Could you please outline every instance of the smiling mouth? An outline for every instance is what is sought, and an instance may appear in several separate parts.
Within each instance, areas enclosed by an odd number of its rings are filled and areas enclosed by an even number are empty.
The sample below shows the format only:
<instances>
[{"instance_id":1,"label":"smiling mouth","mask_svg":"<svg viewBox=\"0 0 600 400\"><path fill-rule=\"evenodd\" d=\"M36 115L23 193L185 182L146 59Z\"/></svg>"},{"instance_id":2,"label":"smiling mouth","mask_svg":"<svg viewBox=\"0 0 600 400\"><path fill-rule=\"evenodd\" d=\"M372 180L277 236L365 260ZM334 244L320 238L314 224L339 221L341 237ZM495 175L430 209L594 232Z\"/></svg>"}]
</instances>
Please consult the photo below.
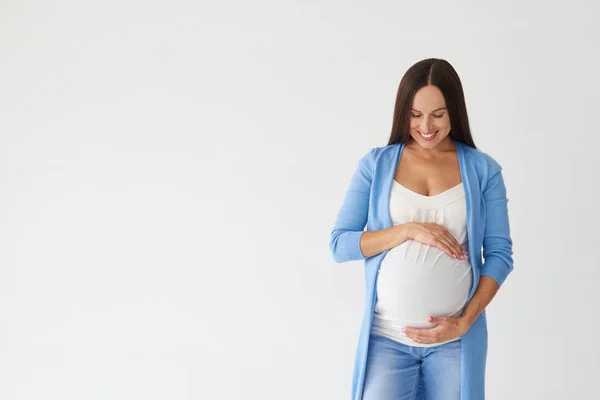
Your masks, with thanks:
<instances>
[{"instance_id":1,"label":"smiling mouth","mask_svg":"<svg viewBox=\"0 0 600 400\"><path fill-rule=\"evenodd\" d=\"M427 134L420 132L419 133L421 136L427 139L429 139L436 135L437 134L439 130L436 131L432 133Z\"/></svg>"}]
</instances>

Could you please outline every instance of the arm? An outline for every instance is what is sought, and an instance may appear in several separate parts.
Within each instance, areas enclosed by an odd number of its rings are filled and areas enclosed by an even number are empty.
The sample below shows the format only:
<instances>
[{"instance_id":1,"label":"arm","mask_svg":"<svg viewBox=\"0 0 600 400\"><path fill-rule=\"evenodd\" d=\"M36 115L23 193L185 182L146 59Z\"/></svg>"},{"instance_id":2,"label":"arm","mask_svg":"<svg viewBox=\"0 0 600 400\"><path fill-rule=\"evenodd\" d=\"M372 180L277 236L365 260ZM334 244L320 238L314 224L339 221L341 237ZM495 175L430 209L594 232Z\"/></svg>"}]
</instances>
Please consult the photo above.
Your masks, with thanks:
<instances>
[{"instance_id":1,"label":"arm","mask_svg":"<svg viewBox=\"0 0 600 400\"><path fill-rule=\"evenodd\" d=\"M462 315L458 318L463 325L463 332L468 331L469 327L472 325L479 315L492 300L500 287L495 279L488 276L481 276L478 286L472 298L467 305Z\"/></svg>"},{"instance_id":2,"label":"arm","mask_svg":"<svg viewBox=\"0 0 600 400\"><path fill-rule=\"evenodd\" d=\"M491 301L507 277L513 269L512 246L506 194L506 190L500 166L494 161L492 172L483 194L486 211L486 219L483 243L483 249L484 263L482 267L481 277L477 288L471 300L466 307L460 319L469 328L479 315Z\"/></svg>"},{"instance_id":3,"label":"arm","mask_svg":"<svg viewBox=\"0 0 600 400\"><path fill-rule=\"evenodd\" d=\"M371 257L381 253L382 252L397 246L409 239L408 224L400 224L389 228L373 231L365 231L361 237L361 241L360 244L362 253L367 257Z\"/></svg>"},{"instance_id":4,"label":"arm","mask_svg":"<svg viewBox=\"0 0 600 400\"><path fill-rule=\"evenodd\" d=\"M405 225L397 225L390 228L374 231L363 231L367 222L372 178L372 157L373 149L360 159L357 168L352 176L340 210L337 215L336 220L331 233L330 248L334 261L339 263L348 261L366 259L398 245L407 240L407 230Z\"/></svg>"}]
</instances>

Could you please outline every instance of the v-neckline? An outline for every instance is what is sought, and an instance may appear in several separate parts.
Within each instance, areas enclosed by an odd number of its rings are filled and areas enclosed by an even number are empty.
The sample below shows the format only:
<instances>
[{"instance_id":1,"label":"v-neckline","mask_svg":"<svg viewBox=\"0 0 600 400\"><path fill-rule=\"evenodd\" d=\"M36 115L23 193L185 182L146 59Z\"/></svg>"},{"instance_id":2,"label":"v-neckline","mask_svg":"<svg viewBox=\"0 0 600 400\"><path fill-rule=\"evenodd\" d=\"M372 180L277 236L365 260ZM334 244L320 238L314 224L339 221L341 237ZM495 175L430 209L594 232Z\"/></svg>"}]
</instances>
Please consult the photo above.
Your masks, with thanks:
<instances>
[{"instance_id":1,"label":"v-neckline","mask_svg":"<svg viewBox=\"0 0 600 400\"><path fill-rule=\"evenodd\" d=\"M452 187L434 195L424 195L408 188L393 178L393 184L394 184L399 187L406 192L408 192L418 197L427 199L438 198L438 197L447 195L455 191L464 184L463 183L462 181L458 184Z\"/></svg>"}]
</instances>

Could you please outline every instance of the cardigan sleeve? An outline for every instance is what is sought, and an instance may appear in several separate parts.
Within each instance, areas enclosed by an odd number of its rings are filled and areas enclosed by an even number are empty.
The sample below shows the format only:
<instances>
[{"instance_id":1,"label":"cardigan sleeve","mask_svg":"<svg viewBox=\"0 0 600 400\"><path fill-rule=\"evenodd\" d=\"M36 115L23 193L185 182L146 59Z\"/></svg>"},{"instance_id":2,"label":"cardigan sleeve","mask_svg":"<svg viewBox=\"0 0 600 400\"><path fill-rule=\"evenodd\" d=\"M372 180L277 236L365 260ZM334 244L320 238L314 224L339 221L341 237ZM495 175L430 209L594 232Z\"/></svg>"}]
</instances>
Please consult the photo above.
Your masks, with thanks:
<instances>
[{"instance_id":1,"label":"cardigan sleeve","mask_svg":"<svg viewBox=\"0 0 600 400\"><path fill-rule=\"evenodd\" d=\"M513 262L512 240L510 234L510 227L508 211L508 200L506 194L506 189L502 173L502 168L495 160L490 159L492 166L487 184L483 192L483 197L486 209L486 217L483 241L483 256L484 260L481 275L489 276L496 280L501 286L514 267Z\"/></svg>"},{"instance_id":2,"label":"cardigan sleeve","mask_svg":"<svg viewBox=\"0 0 600 400\"><path fill-rule=\"evenodd\" d=\"M350 180L350 183L332 229L330 241L330 250L333 257L334 261L338 263L355 260L361 260L366 258L362 253L360 249L360 238L364 232L364 228L367 222L372 178L372 160L373 148L359 160L358 165Z\"/></svg>"}]
</instances>

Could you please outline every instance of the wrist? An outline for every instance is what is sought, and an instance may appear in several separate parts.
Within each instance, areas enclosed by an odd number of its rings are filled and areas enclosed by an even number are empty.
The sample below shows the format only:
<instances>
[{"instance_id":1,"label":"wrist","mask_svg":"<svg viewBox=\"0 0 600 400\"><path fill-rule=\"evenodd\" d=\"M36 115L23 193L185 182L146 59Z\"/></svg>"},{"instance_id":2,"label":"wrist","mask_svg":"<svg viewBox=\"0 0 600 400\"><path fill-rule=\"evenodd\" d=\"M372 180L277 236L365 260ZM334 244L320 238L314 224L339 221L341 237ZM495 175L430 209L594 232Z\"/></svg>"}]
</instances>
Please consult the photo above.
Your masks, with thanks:
<instances>
[{"instance_id":1,"label":"wrist","mask_svg":"<svg viewBox=\"0 0 600 400\"><path fill-rule=\"evenodd\" d=\"M412 226L411 222L409 222L399 225L401 233L402 239L404 241L412 239Z\"/></svg>"},{"instance_id":2,"label":"wrist","mask_svg":"<svg viewBox=\"0 0 600 400\"><path fill-rule=\"evenodd\" d=\"M463 334L467 333L474 321L471 319L463 315L463 316L458 317L458 321L461 328L462 334Z\"/></svg>"}]
</instances>

